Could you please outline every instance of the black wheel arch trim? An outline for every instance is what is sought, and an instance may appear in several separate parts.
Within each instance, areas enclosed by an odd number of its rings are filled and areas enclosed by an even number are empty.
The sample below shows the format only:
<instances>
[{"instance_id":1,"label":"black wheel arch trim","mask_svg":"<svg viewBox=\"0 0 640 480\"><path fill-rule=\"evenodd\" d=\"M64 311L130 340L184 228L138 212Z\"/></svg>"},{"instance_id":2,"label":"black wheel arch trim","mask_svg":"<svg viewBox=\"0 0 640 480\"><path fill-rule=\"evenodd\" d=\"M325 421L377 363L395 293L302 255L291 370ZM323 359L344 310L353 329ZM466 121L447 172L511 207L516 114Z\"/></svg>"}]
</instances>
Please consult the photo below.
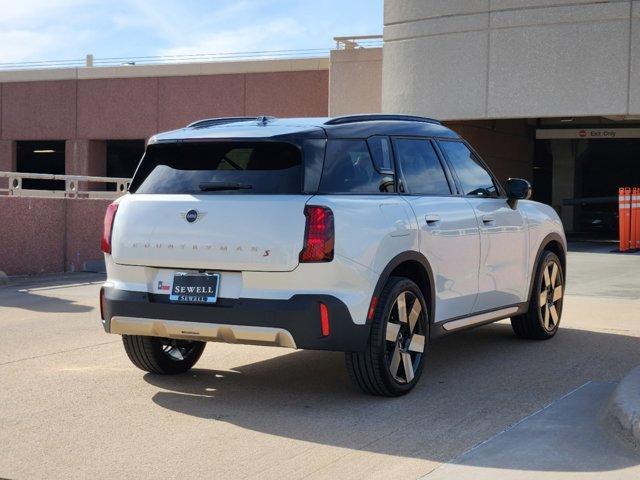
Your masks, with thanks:
<instances>
[{"instance_id":1,"label":"black wheel arch trim","mask_svg":"<svg viewBox=\"0 0 640 480\"><path fill-rule=\"evenodd\" d=\"M535 274L544 251L548 250L547 248L550 243L555 241L555 242L559 243L562 249L563 257L559 258L562 264L563 274L563 278L566 285L566 265L567 247L565 239L559 234L555 232L549 234L541 241L536 254L535 261L532 266L527 304L531 301L535 279Z\"/></svg>"},{"instance_id":2,"label":"black wheel arch trim","mask_svg":"<svg viewBox=\"0 0 640 480\"><path fill-rule=\"evenodd\" d=\"M435 317L435 284L433 271L429 262L425 256L419 252L415 251L405 251L392 258L380 275L373 292L373 297L379 297L384 287L391 276L391 273L399 266L404 263L413 261L419 263L424 269L426 273L429 290L425 299L428 304L430 317L429 324L432 324ZM367 323L371 322L367 317Z\"/></svg>"}]
</instances>

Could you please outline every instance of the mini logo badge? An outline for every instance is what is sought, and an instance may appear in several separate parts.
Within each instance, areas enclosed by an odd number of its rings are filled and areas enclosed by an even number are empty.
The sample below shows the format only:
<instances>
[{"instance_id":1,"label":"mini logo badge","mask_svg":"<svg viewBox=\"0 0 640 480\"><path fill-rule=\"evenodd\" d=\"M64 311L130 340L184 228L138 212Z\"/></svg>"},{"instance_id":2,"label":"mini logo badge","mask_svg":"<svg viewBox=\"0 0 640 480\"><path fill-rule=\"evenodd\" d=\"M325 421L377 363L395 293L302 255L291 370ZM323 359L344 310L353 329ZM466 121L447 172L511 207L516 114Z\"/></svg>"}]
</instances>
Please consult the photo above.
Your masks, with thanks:
<instances>
[{"instance_id":1,"label":"mini logo badge","mask_svg":"<svg viewBox=\"0 0 640 480\"><path fill-rule=\"evenodd\" d=\"M193 209L186 212L181 213L181 217L185 219L188 223L193 223L205 216L205 212L198 212L197 210Z\"/></svg>"}]
</instances>

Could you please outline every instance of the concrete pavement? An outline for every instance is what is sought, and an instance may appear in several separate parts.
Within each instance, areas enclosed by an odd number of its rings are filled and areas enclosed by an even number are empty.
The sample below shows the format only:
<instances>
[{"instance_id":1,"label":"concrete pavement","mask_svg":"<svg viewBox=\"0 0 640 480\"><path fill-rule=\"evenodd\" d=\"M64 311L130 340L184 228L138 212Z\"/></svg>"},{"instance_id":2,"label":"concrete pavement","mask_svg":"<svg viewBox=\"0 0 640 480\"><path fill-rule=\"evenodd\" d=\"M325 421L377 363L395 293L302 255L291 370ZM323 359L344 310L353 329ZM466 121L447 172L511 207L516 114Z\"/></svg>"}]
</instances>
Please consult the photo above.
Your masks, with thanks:
<instances>
[{"instance_id":1,"label":"concrete pavement","mask_svg":"<svg viewBox=\"0 0 640 480\"><path fill-rule=\"evenodd\" d=\"M640 472L638 465L640 457L626 448L611 435L601 417L605 406L615 387L611 382L589 382L503 433L498 435L424 477L424 480L492 480L498 478L506 480L534 480L577 479L586 478L604 480L636 480Z\"/></svg>"},{"instance_id":2,"label":"concrete pavement","mask_svg":"<svg viewBox=\"0 0 640 480\"><path fill-rule=\"evenodd\" d=\"M120 477L243 478L419 478L439 467L587 382L616 382L640 361L640 256L576 252L569 256L569 281L560 333L550 342L532 342L516 339L506 321L442 339L431 346L421 383L410 395L396 399L367 398L350 385L339 353L295 351L267 347L209 344L195 370L183 376L163 377L142 373L129 363L118 337L104 334L99 320L97 296L101 276L83 275L2 287L0 297L0 478L116 478Z\"/></svg>"}]
</instances>

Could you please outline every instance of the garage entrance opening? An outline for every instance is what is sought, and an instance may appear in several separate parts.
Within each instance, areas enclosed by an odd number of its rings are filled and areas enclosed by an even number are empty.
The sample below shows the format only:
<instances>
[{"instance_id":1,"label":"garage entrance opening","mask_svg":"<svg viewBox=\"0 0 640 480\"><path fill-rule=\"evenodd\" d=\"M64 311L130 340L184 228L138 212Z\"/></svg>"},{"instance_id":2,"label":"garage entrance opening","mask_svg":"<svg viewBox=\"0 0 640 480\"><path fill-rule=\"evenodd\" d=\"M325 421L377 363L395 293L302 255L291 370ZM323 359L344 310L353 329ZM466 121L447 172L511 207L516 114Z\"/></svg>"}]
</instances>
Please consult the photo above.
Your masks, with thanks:
<instances>
[{"instance_id":1,"label":"garage entrance opening","mask_svg":"<svg viewBox=\"0 0 640 480\"><path fill-rule=\"evenodd\" d=\"M65 141L18 141L16 144L16 171L21 172L30 173L65 174ZM22 183L22 189L57 190L65 190L65 182L56 180L46 180L24 179Z\"/></svg>"},{"instance_id":2,"label":"garage entrance opening","mask_svg":"<svg viewBox=\"0 0 640 480\"><path fill-rule=\"evenodd\" d=\"M568 236L575 239L594 240L616 240L619 234L618 221L618 188L622 186L640 186L640 128L626 126L622 128L614 125L599 128L549 129L539 129L536 133L536 158L534 162L534 190L538 181L542 186L542 193L550 189L551 205L559 212Z\"/></svg>"},{"instance_id":3,"label":"garage entrance opening","mask_svg":"<svg viewBox=\"0 0 640 480\"><path fill-rule=\"evenodd\" d=\"M640 186L640 139L621 139L619 140L590 140L587 148L576 160L576 170L575 195L578 200L575 204L574 223L575 233L613 239L618 237L618 187L623 186Z\"/></svg>"},{"instance_id":4,"label":"garage entrance opening","mask_svg":"<svg viewBox=\"0 0 640 480\"><path fill-rule=\"evenodd\" d=\"M145 140L109 140L106 142L107 154L107 176L112 177L131 178L133 175L137 166L141 159L145 149ZM115 191L117 185L113 184L108 184L106 190Z\"/></svg>"}]
</instances>

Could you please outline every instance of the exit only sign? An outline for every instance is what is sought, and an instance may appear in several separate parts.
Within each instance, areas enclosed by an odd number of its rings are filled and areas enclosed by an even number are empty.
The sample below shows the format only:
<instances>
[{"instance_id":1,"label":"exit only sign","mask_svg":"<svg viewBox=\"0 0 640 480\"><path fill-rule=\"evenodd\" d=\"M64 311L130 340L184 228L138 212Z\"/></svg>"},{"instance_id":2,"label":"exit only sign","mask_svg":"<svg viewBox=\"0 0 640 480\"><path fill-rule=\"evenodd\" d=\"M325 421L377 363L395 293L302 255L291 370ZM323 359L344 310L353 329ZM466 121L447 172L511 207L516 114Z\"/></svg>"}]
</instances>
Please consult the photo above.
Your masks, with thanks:
<instances>
[{"instance_id":1,"label":"exit only sign","mask_svg":"<svg viewBox=\"0 0 640 480\"><path fill-rule=\"evenodd\" d=\"M640 128L589 128L585 129L536 129L536 139L621 139L640 138Z\"/></svg>"}]
</instances>

